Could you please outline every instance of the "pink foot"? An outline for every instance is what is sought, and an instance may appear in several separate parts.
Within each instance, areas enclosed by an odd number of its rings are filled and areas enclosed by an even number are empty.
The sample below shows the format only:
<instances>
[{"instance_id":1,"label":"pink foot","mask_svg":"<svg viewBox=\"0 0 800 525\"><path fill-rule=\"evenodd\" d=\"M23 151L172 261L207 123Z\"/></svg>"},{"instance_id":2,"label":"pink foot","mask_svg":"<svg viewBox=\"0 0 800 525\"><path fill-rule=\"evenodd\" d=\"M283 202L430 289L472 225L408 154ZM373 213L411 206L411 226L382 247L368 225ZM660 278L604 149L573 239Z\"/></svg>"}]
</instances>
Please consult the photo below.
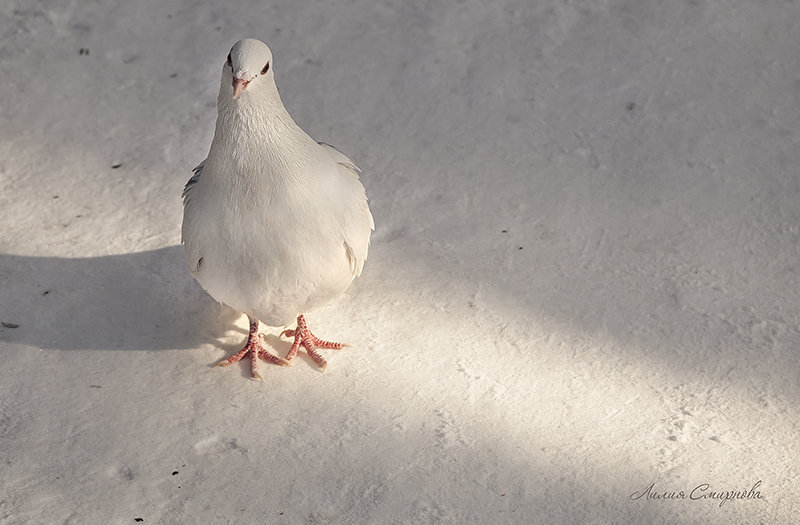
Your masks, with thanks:
<instances>
[{"instance_id":1,"label":"pink foot","mask_svg":"<svg viewBox=\"0 0 800 525\"><path fill-rule=\"evenodd\" d=\"M288 360L279 357L267 351L262 344L258 333L259 321L249 317L249 332L248 339L243 349L236 354L220 362L215 366L227 366L243 359L245 355L250 354L251 364L251 373L253 378L259 380L263 380L257 370L259 356L263 360L272 362L279 365L286 366L290 364Z\"/></svg>"},{"instance_id":2,"label":"pink foot","mask_svg":"<svg viewBox=\"0 0 800 525\"><path fill-rule=\"evenodd\" d=\"M285 358L287 362L296 356L300 347L303 347L311 358L321 367L324 373L327 366L326 360L317 352L317 348L336 349L340 349L350 345L326 341L317 338L308 328L304 315L300 314L297 319L297 328L293 330L289 329L282 332L280 336L294 337L294 341L290 351Z\"/></svg>"}]
</instances>

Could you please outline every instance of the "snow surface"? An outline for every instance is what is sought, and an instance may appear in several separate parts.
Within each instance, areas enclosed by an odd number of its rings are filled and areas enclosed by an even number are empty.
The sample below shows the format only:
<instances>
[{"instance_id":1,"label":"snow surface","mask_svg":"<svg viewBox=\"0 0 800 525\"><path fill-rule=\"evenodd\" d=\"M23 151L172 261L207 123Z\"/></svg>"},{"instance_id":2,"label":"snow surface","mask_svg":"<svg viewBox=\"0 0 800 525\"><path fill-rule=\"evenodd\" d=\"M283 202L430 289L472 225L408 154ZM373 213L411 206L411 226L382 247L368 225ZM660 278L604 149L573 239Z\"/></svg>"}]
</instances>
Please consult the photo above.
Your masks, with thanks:
<instances>
[{"instance_id":1,"label":"snow surface","mask_svg":"<svg viewBox=\"0 0 800 525\"><path fill-rule=\"evenodd\" d=\"M800 4L790 1L630 0L378 2L372 0L307 2L88 1L8 0L0 9L0 210L0 352L0 522L11 523L364 523L791 523L797 517L799 476L800 218ZM360 164L377 226L364 272L343 298L308 317L311 326L322 338L350 341L355 347L325 353L330 364L325 374L303 356L290 369L262 364L263 383L250 381L247 366L211 367L243 345L247 320L210 299L188 274L179 243L182 187L210 145L221 65L231 44L246 35L267 41L274 52L277 83L292 116L314 137L334 144ZM760 479L759 500L689 499L691 489L748 492ZM652 494L675 493L676 499L631 499L654 483ZM274 329L265 338L281 355L290 348Z\"/></svg>"}]
</instances>

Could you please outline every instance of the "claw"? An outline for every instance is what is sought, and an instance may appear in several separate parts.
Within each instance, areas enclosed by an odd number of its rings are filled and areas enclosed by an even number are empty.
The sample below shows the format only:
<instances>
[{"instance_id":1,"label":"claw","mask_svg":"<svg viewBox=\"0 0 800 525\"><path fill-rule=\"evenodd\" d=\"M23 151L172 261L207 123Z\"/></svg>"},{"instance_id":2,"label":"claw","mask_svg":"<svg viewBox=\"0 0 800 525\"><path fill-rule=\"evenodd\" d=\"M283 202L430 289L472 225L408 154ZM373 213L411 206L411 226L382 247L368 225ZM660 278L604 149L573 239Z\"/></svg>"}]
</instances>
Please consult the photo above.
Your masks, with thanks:
<instances>
[{"instance_id":1,"label":"claw","mask_svg":"<svg viewBox=\"0 0 800 525\"><path fill-rule=\"evenodd\" d=\"M248 354L250 354L251 366L251 375L254 380L264 381L257 371L258 361L259 358L282 366L286 366L290 363L285 359L268 352L264 347L258 332L259 322L249 317L250 329L247 342L244 347L236 354L216 364L215 366L227 366L233 363L241 360Z\"/></svg>"},{"instance_id":2,"label":"claw","mask_svg":"<svg viewBox=\"0 0 800 525\"><path fill-rule=\"evenodd\" d=\"M290 365L290 362L283 358L270 353L262 349L258 349L258 356L262 359L266 361L270 361L281 366L286 366Z\"/></svg>"},{"instance_id":3,"label":"claw","mask_svg":"<svg viewBox=\"0 0 800 525\"><path fill-rule=\"evenodd\" d=\"M324 372L327 367L327 361L318 353L317 348L334 349L340 349L351 345L326 341L317 338L308 328L306 320L302 314L297 319L297 328L284 330L281 334L281 337L294 337L294 341L290 350L286 357L286 361L291 361L302 346L306 351L309 356Z\"/></svg>"}]
</instances>

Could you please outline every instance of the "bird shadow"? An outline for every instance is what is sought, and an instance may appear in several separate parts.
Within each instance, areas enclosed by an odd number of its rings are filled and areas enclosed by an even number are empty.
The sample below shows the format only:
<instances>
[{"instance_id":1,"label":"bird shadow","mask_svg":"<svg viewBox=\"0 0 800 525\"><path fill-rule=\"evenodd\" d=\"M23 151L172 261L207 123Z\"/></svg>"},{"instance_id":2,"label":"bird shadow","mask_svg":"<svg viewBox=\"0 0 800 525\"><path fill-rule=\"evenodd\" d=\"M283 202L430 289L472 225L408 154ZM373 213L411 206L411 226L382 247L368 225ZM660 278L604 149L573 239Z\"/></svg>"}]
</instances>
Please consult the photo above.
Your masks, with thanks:
<instances>
[{"instance_id":1,"label":"bird shadow","mask_svg":"<svg viewBox=\"0 0 800 525\"><path fill-rule=\"evenodd\" d=\"M50 349L139 350L184 349L195 348L202 344L219 344L217 337L232 327L239 314L215 302L191 277L185 266L182 246L175 245L154 250L125 254L80 258L46 257L0 254L0 297L9 298L0 305L0 341Z\"/></svg>"}]
</instances>

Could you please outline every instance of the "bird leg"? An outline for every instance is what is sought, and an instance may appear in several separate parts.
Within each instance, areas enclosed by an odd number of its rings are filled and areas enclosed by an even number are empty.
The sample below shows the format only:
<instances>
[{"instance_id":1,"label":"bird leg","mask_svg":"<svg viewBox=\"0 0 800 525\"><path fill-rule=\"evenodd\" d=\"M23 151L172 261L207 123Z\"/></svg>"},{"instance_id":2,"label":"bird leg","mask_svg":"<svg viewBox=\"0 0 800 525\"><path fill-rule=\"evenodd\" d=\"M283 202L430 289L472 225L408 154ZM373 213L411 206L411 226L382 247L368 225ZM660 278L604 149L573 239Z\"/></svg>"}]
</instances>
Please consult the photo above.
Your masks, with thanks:
<instances>
[{"instance_id":1,"label":"bird leg","mask_svg":"<svg viewBox=\"0 0 800 525\"><path fill-rule=\"evenodd\" d=\"M245 355L250 354L251 364L251 373L253 378L259 380L263 380L257 370L259 356L263 360L272 362L279 365L286 366L290 364L288 360L277 356L269 352L263 345L258 332L259 328L259 321L248 316L249 322L249 332L247 341L243 349L236 354L220 362L215 366L227 366L243 359Z\"/></svg>"},{"instance_id":2,"label":"bird leg","mask_svg":"<svg viewBox=\"0 0 800 525\"><path fill-rule=\"evenodd\" d=\"M323 373L327 366L326 360L317 352L317 348L336 349L340 349L350 345L326 341L317 338L308 328L304 315L300 314L297 319L297 328L293 330L289 329L282 332L280 337L294 337L294 341L290 350L286 357L287 362L296 356L300 347L302 346L314 362L321 366Z\"/></svg>"}]
</instances>

